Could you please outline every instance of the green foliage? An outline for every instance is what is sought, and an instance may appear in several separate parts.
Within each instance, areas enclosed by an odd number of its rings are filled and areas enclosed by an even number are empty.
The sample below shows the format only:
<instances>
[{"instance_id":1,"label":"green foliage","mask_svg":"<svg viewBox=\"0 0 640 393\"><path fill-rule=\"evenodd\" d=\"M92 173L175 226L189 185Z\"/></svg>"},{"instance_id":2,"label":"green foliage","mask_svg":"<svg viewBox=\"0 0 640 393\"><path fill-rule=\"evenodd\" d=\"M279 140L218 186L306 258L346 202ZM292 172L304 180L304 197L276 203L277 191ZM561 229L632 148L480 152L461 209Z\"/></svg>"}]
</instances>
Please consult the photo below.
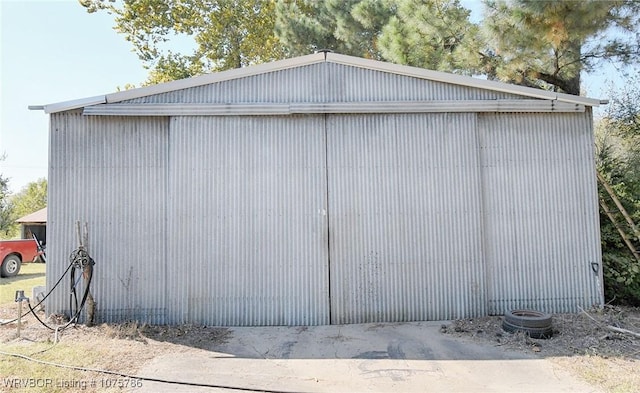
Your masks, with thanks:
<instances>
[{"instance_id":1,"label":"green foliage","mask_svg":"<svg viewBox=\"0 0 640 393\"><path fill-rule=\"evenodd\" d=\"M5 237L10 238L18 237L20 232L20 225L14 222L17 219L41 209L47 206L47 180L42 178L25 186L20 192L10 197L11 209L11 213L9 219L9 224L5 232Z\"/></svg>"},{"instance_id":2,"label":"green foliage","mask_svg":"<svg viewBox=\"0 0 640 393\"><path fill-rule=\"evenodd\" d=\"M17 217L21 217L30 214L47 206L47 181L44 177L34 182L28 184L18 193L11 198L14 206L14 213Z\"/></svg>"},{"instance_id":3,"label":"green foliage","mask_svg":"<svg viewBox=\"0 0 640 393\"><path fill-rule=\"evenodd\" d=\"M447 71L469 74L477 71L480 67L481 61L479 27L469 21L470 11L461 6L458 0L433 0L429 1L415 0L402 0L397 2L398 6L397 12L384 27L378 41L379 47L383 57L392 62L436 70Z\"/></svg>"},{"instance_id":4,"label":"green foliage","mask_svg":"<svg viewBox=\"0 0 640 393\"><path fill-rule=\"evenodd\" d=\"M260 0L125 0L121 2L98 0L81 0L80 4L87 8L88 13L104 10L115 15L116 30L121 33L133 44L135 51L146 67L152 70L147 84L157 83L196 75L208 72L237 68L282 58L285 52L274 33L275 13L275 2ZM165 47L175 38L190 39L195 49L189 54L178 54Z\"/></svg>"},{"instance_id":5,"label":"green foliage","mask_svg":"<svg viewBox=\"0 0 640 393\"><path fill-rule=\"evenodd\" d=\"M10 199L8 186L9 180L5 177L0 174L0 238L6 237L8 236L13 224L13 206ZM2 154L0 157L0 161L6 160L6 154Z\"/></svg>"},{"instance_id":6,"label":"green foliage","mask_svg":"<svg viewBox=\"0 0 640 393\"><path fill-rule=\"evenodd\" d=\"M626 64L637 62L639 53L640 2L633 0L619 0L603 1L595 0L573 1L501 0L485 0L486 12L484 24L487 41L486 56L491 59L494 74L502 81L580 95L580 72L592 70L599 60L606 59Z\"/></svg>"},{"instance_id":7,"label":"green foliage","mask_svg":"<svg viewBox=\"0 0 640 393\"><path fill-rule=\"evenodd\" d=\"M159 57L154 68L150 70L148 78L144 85L149 85L167 82L170 81L188 78L205 72L205 67L198 59L188 56L184 56L168 51L168 53Z\"/></svg>"},{"instance_id":8,"label":"green foliage","mask_svg":"<svg viewBox=\"0 0 640 393\"><path fill-rule=\"evenodd\" d=\"M293 56L305 55L321 49L328 49L343 54L376 59L382 59L376 48L376 38L395 10L394 1L380 0L322 0L278 0L275 10L276 14L275 33L285 47L288 55Z\"/></svg>"},{"instance_id":9,"label":"green foliage","mask_svg":"<svg viewBox=\"0 0 640 393\"><path fill-rule=\"evenodd\" d=\"M612 186L621 203L636 225L640 224L640 155L640 73L634 79L633 77L621 92L612 92L613 99L606 117L599 122L596 131L596 162L600 171ZM620 302L640 305L640 263L632 254L623 241L620 234L606 215L601 212L601 235L605 281L605 296L610 299L616 298ZM619 216L617 220L631 239L636 249L640 251L640 239L634 238L633 232L623 217ZM601 198L613 206L606 191L601 188L599 192Z\"/></svg>"},{"instance_id":10,"label":"green foliage","mask_svg":"<svg viewBox=\"0 0 640 393\"><path fill-rule=\"evenodd\" d=\"M295 1L279 0L276 7L276 33L290 55L304 55L319 49L329 49L339 53L438 70L470 73L479 68L481 56L478 50L479 28L468 20L470 11L463 8L457 0L354 0L346 1L330 0L318 1L306 0Z\"/></svg>"},{"instance_id":11,"label":"green foliage","mask_svg":"<svg viewBox=\"0 0 640 393\"><path fill-rule=\"evenodd\" d=\"M345 54L438 70L467 74L484 74L487 78L579 95L581 71L590 71L603 58L625 64L637 62L640 49L640 4L637 0L583 1L485 0L485 19L477 25L469 21L470 12L457 0L121 0L79 0L89 13L104 10L115 15L116 30L125 36L150 72L147 84L162 82L289 57L309 54L316 50L326 49ZM190 40L194 49L188 54L170 50L171 41Z\"/></svg>"}]
</instances>

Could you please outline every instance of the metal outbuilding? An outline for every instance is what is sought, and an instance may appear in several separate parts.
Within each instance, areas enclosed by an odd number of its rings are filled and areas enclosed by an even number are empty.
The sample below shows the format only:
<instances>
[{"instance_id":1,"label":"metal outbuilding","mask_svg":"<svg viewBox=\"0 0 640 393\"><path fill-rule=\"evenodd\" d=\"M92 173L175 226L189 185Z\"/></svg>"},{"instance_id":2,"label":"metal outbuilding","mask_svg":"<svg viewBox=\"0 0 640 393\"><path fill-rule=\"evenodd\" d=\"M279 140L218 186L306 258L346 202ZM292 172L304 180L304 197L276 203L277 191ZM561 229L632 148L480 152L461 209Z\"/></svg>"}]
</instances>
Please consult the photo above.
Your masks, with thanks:
<instances>
[{"instance_id":1,"label":"metal outbuilding","mask_svg":"<svg viewBox=\"0 0 640 393\"><path fill-rule=\"evenodd\" d=\"M75 221L88 221L90 252L96 262L92 288L98 321L134 320L156 324L257 325L306 325L398 321L439 320L500 314L515 308L531 308L549 312L572 312L603 302L601 256L591 108L600 104L598 100L323 52L315 54L85 99L37 107L50 114L48 257L47 284L50 288L67 267L69 253L77 246ZM47 311L68 312L68 294L58 289L47 300Z\"/></svg>"}]
</instances>

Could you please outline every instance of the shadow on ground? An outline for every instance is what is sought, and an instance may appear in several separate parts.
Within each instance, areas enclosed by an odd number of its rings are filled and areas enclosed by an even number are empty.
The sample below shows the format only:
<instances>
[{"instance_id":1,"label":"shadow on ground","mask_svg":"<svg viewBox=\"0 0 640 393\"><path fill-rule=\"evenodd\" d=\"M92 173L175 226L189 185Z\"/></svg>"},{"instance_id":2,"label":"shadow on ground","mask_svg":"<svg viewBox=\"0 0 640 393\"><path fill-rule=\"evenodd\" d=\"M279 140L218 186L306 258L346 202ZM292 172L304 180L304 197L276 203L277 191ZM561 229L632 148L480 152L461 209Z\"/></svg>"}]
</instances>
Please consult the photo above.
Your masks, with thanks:
<instances>
[{"instance_id":1,"label":"shadow on ground","mask_svg":"<svg viewBox=\"0 0 640 393\"><path fill-rule=\"evenodd\" d=\"M412 322L410 323L396 323L287 327L240 327L228 328L193 326L143 326L138 329L139 339L150 339L215 352L214 356L262 359L396 359L419 360L494 360L527 359L533 357L525 353L505 350L495 345L483 345L467 340L463 337L452 337L443 333L442 322Z\"/></svg>"},{"instance_id":2,"label":"shadow on ground","mask_svg":"<svg viewBox=\"0 0 640 393\"><path fill-rule=\"evenodd\" d=\"M2 284L8 284L19 281L36 278L45 277L45 273L44 272L42 273L37 273L19 274L16 276L8 278L2 278L1 283Z\"/></svg>"}]
</instances>

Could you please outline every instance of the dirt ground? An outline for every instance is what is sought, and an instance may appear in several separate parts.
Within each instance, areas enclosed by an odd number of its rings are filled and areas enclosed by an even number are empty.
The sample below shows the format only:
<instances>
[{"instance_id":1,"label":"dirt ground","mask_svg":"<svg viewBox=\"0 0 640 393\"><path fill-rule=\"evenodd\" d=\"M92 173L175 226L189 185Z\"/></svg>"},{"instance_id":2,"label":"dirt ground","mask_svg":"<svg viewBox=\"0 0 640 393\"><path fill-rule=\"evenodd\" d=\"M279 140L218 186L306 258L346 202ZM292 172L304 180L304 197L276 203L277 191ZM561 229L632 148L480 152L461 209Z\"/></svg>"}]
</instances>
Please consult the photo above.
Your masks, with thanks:
<instances>
[{"instance_id":1,"label":"dirt ground","mask_svg":"<svg viewBox=\"0 0 640 393\"><path fill-rule=\"evenodd\" d=\"M593 309L574 314L553 314L553 336L548 339L533 339L522 333L509 334L502 329L502 317L497 316L471 319L457 320L442 326L441 332L480 343L533 354L540 357L552 359L555 363L582 379L608 392L621 393L640 391L640 308L620 307L607 305L601 309ZM618 328L628 332L615 331Z\"/></svg>"},{"instance_id":2,"label":"dirt ground","mask_svg":"<svg viewBox=\"0 0 640 393\"><path fill-rule=\"evenodd\" d=\"M606 306L601 309L588 310L577 314L553 314L554 337L547 339L532 339L521 333L512 334L502 331L502 317L488 317L444 322L441 328L442 334L477 343L546 358L552 358L561 366L608 392L627 392L640 391L640 308ZM58 341L64 343L78 343L101 350L100 361L92 363L92 367L112 370L132 375L147 362L157 356L179 351L208 348L213 343L224 343L231 333L227 328L195 326L180 326L176 327L139 325L135 323L118 324L101 324L90 328L83 325L77 325L59 334ZM21 339L16 338L16 323L0 326L0 347L55 342L54 333L44 327L30 315L24 318ZM17 317L17 307L14 303L0 306L0 319L5 321ZM628 332L614 331L614 327Z\"/></svg>"},{"instance_id":3,"label":"dirt ground","mask_svg":"<svg viewBox=\"0 0 640 393\"><path fill-rule=\"evenodd\" d=\"M606 306L601 309L595 309L575 314L557 314L552 316L553 336L548 339L532 339L522 333L513 334L505 332L502 328L502 317L489 317L473 319L456 320L442 327L441 331L446 334L469 338L476 342L485 343L496 346L502 346L508 349L536 353L543 357L561 356L590 355L604 357L619 357L640 360L640 308ZM637 334L625 333L614 331L610 327L628 330Z\"/></svg>"}]
</instances>

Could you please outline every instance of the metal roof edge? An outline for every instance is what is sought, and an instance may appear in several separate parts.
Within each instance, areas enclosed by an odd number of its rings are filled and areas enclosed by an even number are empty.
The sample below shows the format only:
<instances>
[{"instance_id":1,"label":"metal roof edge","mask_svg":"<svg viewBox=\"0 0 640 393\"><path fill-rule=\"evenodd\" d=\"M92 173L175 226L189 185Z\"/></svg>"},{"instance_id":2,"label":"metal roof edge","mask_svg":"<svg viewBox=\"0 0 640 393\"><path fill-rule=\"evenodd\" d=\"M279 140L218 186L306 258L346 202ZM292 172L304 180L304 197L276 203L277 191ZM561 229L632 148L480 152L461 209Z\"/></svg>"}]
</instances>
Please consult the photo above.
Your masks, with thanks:
<instances>
[{"instance_id":1,"label":"metal roof edge","mask_svg":"<svg viewBox=\"0 0 640 393\"><path fill-rule=\"evenodd\" d=\"M34 110L44 110L44 112L48 114L86 107L87 106L106 103L106 98L103 94L99 96L96 96L61 102L44 105L33 106L29 106L29 109Z\"/></svg>"},{"instance_id":2,"label":"metal roof edge","mask_svg":"<svg viewBox=\"0 0 640 393\"><path fill-rule=\"evenodd\" d=\"M391 63L328 52L326 56L328 62L393 73L401 75L460 85L526 96L536 98L556 100L564 102L587 105L588 106L598 106L602 103L600 99L596 99L568 94L559 93L505 83L503 82L493 81L437 71L416 67Z\"/></svg>"},{"instance_id":3,"label":"metal roof edge","mask_svg":"<svg viewBox=\"0 0 640 393\"><path fill-rule=\"evenodd\" d=\"M164 93L187 88L196 87L208 84L277 71L295 67L313 64L325 61L325 53L315 53L308 55L286 59L240 68L222 71L164 83L114 93L106 95L106 103L114 103L146 96Z\"/></svg>"},{"instance_id":4,"label":"metal roof edge","mask_svg":"<svg viewBox=\"0 0 640 393\"><path fill-rule=\"evenodd\" d=\"M100 104L113 103L136 98L178 90L222 81L229 80L306 65L317 63L325 61L325 52L319 52L313 54L270 62L242 68L207 74L185 79L123 91L98 96L90 97L44 105L36 105L30 106L30 110L44 110L46 114L81 108L88 106Z\"/></svg>"},{"instance_id":5,"label":"metal roof edge","mask_svg":"<svg viewBox=\"0 0 640 393\"><path fill-rule=\"evenodd\" d=\"M605 103L603 100L548 91L538 89L443 72L367 59L325 51L319 51L312 54L260 64L242 68L228 70L144 87L97 96L43 105L29 106L30 110L43 110L47 114L65 111L100 104L114 103L137 98L224 81L318 63L325 61L340 64L374 70L423 79L520 95L533 98L553 100L589 106L598 106Z\"/></svg>"}]
</instances>

